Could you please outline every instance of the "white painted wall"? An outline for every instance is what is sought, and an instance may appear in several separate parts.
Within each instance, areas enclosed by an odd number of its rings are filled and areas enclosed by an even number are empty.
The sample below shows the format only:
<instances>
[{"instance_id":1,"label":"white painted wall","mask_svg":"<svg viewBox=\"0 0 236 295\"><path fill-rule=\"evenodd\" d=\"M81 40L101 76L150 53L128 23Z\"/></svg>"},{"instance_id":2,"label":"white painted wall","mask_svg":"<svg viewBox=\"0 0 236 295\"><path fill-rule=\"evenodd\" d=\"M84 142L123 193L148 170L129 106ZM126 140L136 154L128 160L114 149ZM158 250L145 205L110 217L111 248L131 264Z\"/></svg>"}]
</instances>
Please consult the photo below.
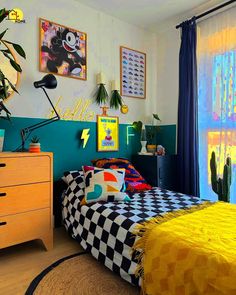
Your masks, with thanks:
<instances>
[{"instance_id":1,"label":"white painted wall","mask_svg":"<svg viewBox=\"0 0 236 295\"><path fill-rule=\"evenodd\" d=\"M50 110L50 108L44 95L40 89L35 89L32 85L33 81L41 79L44 74L38 71L38 38L39 34L38 21L40 17L86 32L88 36L88 80L86 81L57 76L58 81L58 85L57 89L47 91L55 104L59 96L63 97L60 107L64 110L73 107L79 98L88 99L93 99L93 95L96 85L95 75L102 70L105 74L108 80L119 79L120 75L119 60L119 46L124 45L147 53L147 96L146 100L123 97L130 110L128 115L123 115L119 112L111 111L108 113L119 115L121 123L129 123L135 120L142 120L147 122L153 112L160 112L163 119L169 111L166 108L168 105L167 101L174 100L175 89L170 90L172 82L170 77L167 76L177 69L172 69L170 57L167 56L168 52L163 52L165 49L162 44L157 50L157 38L156 34L141 29L90 8L72 0L53 0L49 1L43 0L10 0L1 0L1 7L5 7L11 9L19 7L24 13L26 24L18 24L8 21L4 21L1 25L1 31L5 27L10 27L6 38L22 45L26 51L27 57L26 61L20 60L23 70L19 89L21 96L15 95L8 101L7 106L11 111L13 116L39 118L46 117ZM96 105L92 105L90 109L94 110L97 114L101 112ZM108 82L107 88L110 92L110 85ZM168 121L172 114L168 115L168 119L163 122ZM175 55L173 58L173 64L175 61ZM166 73L166 66L169 67ZM168 89L164 89L166 85Z\"/></svg>"},{"instance_id":2,"label":"white painted wall","mask_svg":"<svg viewBox=\"0 0 236 295\"><path fill-rule=\"evenodd\" d=\"M180 41L179 30L176 30L174 26L170 26L165 32L159 33L157 37L158 41L157 48L157 84L158 92L157 90L158 112L162 121L162 125L171 124L177 124L178 97L178 83L179 69L178 67L179 63L178 59L179 53Z\"/></svg>"}]
</instances>

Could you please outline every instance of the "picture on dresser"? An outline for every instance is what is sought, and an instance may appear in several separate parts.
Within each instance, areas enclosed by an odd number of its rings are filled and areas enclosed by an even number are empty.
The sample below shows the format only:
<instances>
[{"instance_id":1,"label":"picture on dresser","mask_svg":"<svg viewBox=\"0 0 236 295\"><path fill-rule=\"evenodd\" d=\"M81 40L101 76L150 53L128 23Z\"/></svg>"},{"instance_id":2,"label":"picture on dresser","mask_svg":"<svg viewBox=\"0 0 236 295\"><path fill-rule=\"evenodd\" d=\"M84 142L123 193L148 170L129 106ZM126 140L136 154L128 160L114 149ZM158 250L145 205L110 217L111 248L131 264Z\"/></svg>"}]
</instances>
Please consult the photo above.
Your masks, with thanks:
<instances>
[{"instance_id":1,"label":"picture on dresser","mask_svg":"<svg viewBox=\"0 0 236 295\"><path fill-rule=\"evenodd\" d=\"M120 83L121 95L128 97L131 97L145 99L146 97L146 54L142 52L122 46L120 46Z\"/></svg>"},{"instance_id":2,"label":"picture on dresser","mask_svg":"<svg viewBox=\"0 0 236 295\"><path fill-rule=\"evenodd\" d=\"M63 76L84 80L88 79L87 78L87 34L83 32L43 19L39 19L39 24L40 37L39 46L39 70L43 72L48 72Z\"/></svg>"},{"instance_id":3,"label":"picture on dresser","mask_svg":"<svg viewBox=\"0 0 236 295\"><path fill-rule=\"evenodd\" d=\"M97 149L100 153L101 150L102 152L109 151L118 151L119 149L119 118L115 116L108 116L98 115L97 118Z\"/></svg>"}]
</instances>

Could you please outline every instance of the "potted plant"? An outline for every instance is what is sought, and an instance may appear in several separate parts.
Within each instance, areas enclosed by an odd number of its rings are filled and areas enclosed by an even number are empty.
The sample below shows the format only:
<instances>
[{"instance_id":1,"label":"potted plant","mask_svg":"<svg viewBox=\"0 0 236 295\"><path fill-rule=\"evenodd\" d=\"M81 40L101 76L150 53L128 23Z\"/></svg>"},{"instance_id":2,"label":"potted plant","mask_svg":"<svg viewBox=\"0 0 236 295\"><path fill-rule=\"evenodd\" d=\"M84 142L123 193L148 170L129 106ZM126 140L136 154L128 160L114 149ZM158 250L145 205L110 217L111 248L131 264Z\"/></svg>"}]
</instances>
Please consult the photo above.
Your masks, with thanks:
<instances>
[{"instance_id":1,"label":"potted plant","mask_svg":"<svg viewBox=\"0 0 236 295\"><path fill-rule=\"evenodd\" d=\"M153 114L152 119L152 125L147 127L147 140L148 142L147 147L147 151L150 152L155 153L157 148L157 140L156 135L159 129L159 126L155 125L154 126L154 121L161 121L158 115L159 114Z\"/></svg>"},{"instance_id":2,"label":"potted plant","mask_svg":"<svg viewBox=\"0 0 236 295\"><path fill-rule=\"evenodd\" d=\"M13 48L21 57L26 58L26 55L23 49L20 45L7 40L4 37L8 29L6 29L2 32L0 32L0 59L5 58L9 60L10 66L12 66L14 70L20 73L22 72L22 70L20 66L14 59L14 57L12 51L7 47L2 48L1 45L10 44ZM2 111L4 111L6 116L4 117L0 116L0 118L10 119L10 114L11 114L4 105L3 101L8 98L10 87L14 92L19 93L13 84L4 73L4 69L1 69L1 64L0 67L0 115ZM8 16L9 12L9 11L4 8L0 10L0 23Z\"/></svg>"},{"instance_id":3,"label":"potted plant","mask_svg":"<svg viewBox=\"0 0 236 295\"><path fill-rule=\"evenodd\" d=\"M40 152L41 150L41 146L39 140L40 140L37 136L33 136L35 137L32 137L29 148L29 152L36 153Z\"/></svg>"},{"instance_id":4,"label":"potted plant","mask_svg":"<svg viewBox=\"0 0 236 295\"><path fill-rule=\"evenodd\" d=\"M20 45L7 40L4 38L6 33L8 29L3 30L5 31L0 32L0 61L4 58L8 60L9 61L9 65L17 72L21 73L22 71L21 67L20 66L14 59L13 53L12 52L6 44L10 44L13 48L21 57L26 58L26 57L25 53L23 49ZM17 93L19 93L13 84L5 74L3 69L1 67L1 62L0 64L0 118L10 120L10 116L11 114L9 110L5 107L4 102L8 97L9 95L9 89L13 89L11 90ZM9 12L9 11L4 8L0 10L0 23L8 16ZM4 129L0 129L1 139L1 144L0 151L2 151L3 142L4 138L4 134L5 130ZM2 117L2 113L3 111L4 115Z\"/></svg>"},{"instance_id":5,"label":"potted plant","mask_svg":"<svg viewBox=\"0 0 236 295\"><path fill-rule=\"evenodd\" d=\"M156 141L156 135L158 131L159 127L160 126L154 125L155 120L160 121L161 121L158 115L159 114L153 114L152 117L152 125L150 126L146 126L147 147L147 151L153 153L153 155L156 151L157 144ZM141 121L134 121L132 125L134 129L135 129L139 132L141 132L143 124Z\"/></svg>"}]
</instances>

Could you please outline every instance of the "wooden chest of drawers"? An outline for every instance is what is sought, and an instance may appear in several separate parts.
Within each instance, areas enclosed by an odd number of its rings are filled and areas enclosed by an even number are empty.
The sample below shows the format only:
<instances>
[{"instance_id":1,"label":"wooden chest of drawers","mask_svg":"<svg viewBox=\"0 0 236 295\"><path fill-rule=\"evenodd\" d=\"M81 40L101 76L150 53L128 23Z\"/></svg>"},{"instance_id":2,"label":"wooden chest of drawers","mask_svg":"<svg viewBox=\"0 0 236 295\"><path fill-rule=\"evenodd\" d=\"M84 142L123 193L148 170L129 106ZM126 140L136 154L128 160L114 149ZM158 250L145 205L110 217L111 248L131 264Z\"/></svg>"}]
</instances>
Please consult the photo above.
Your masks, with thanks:
<instances>
[{"instance_id":1,"label":"wooden chest of drawers","mask_svg":"<svg viewBox=\"0 0 236 295\"><path fill-rule=\"evenodd\" d=\"M53 245L53 230L52 207L52 174L53 176L52 166L53 158L51 153L0 153L0 249L23 242L38 239L42 240L47 250L51 249Z\"/></svg>"}]
</instances>

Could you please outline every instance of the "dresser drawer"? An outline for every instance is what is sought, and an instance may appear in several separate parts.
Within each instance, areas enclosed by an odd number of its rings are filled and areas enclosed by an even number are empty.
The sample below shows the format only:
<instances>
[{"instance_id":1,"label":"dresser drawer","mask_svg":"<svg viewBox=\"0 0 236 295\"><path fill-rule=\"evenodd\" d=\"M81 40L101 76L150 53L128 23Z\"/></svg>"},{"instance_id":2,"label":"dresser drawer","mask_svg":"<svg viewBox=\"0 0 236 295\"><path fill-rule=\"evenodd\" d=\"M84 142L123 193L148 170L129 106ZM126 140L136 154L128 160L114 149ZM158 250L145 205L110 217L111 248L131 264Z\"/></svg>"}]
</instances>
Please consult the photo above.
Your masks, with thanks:
<instances>
[{"instance_id":1,"label":"dresser drawer","mask_svg":"<svg viewBox=\"0 0 236 295\"><path fill-rule=\"evenodd\" d=\"M31 183L40 182L50 181L51 175L50 176L51 166L50 157L46 156L39 155L39 156L5 157L0 157L0 187L7 186L23 184Z\"/></svg>"},{"instance_id":2,"label":"dresser drawer","mask_svg":"<svg viewBox=\"0 0 236 295\"><path fill-rule=\"evenodd\" d=\"M49 181L44 183L40 183L28 185L5 187L0 188L0 216L8 215L13 214L20 213L32 210L43 208L47 208L51 207L51 185Z\"/></svg>"},{"instance_id":3,"label":"dresser drawer","mask_svg":"<svg viewBox=\"0 0 236 295\"><path fill-rule=\"evenodd\" d=\"M35 239L39 239L43 237L47 234L49 235L51 232L51 216L50 209L40 209L42 210L37 210L25 213L0 217L0 249L6 247L27 241L33 240Z\"/></svg>"}]
</instances>

